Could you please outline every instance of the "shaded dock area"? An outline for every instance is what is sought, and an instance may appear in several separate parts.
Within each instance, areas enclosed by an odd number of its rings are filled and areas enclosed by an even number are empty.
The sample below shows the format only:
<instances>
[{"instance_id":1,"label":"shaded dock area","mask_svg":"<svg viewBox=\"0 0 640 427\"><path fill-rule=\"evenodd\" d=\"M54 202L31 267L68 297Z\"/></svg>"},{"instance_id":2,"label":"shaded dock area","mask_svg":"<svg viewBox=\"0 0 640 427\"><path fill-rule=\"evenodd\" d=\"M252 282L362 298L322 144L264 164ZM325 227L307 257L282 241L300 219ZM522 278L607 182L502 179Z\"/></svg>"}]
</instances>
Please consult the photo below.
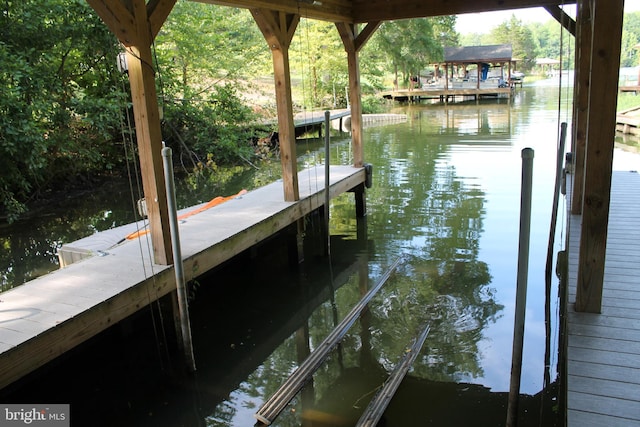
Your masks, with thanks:
<instances>
[{"instance_id":1,"label":"shaded dock area","mask_svg":"<svg viewBox=\"0 0 640 427\"><path fill-rule=\"evenodd\" d=\"M637 172L625 171L613 171L609 224L608 228L603 297L601 314L575 312L574 307L576 299L577 273L581 226L581 215L570 215L569 222L568 244L569 258L567 321L567 427L604 426L640 426L640 289L638 285L640 274L640 216L637 209L640 204L640 176Z\"/></svg>"},{"instance_id":2,"label":"shaded dock area","mask_svg":"<svg viewBox=\"0 0 640 427\"><path fill-rule=\"evenodd\" d=\"M8 385L174 290L175 280L173 266L159 265L150 261L150 240L144 237L133 241L128 241L62 269L38 278L21 286L0 294L0 364L4 367L0 373L0 389ZM272 183L193 216L180 224L180 232L185 275L187 280L194 279L285 228L324 205L324 165L307 169L298 173L300 200L293 202L283 201L283 186L281 181ZM364 168L355 168L351 166L331 166L330 171L330 198L363 186L366 176Z\"/></svg>"}]
</instances>

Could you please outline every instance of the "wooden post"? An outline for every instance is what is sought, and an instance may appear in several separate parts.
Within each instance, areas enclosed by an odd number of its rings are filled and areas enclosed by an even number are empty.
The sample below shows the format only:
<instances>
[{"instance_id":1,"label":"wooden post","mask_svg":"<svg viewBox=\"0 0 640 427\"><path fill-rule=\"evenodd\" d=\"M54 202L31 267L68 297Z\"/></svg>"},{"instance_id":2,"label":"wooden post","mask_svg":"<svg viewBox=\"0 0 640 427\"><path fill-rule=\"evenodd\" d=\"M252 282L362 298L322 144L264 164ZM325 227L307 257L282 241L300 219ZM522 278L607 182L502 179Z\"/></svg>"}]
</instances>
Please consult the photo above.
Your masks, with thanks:
<instances>
[{"instance_id":1,"label":"wooden post","mask_svg":"<svg viewBox=\"0 0 640 427\"><path fill-rule=\"evenodd\" d=\"M601 313L601 308L604 274L611 185L611 178L615 130L622 29L624 0L593 0L592 17L593 32L591 55L591 81L589 101L589 115L585 164L585 183L576 300L576 310L597 313Z\"/></svg>"},{"instance_id":2,"label":"wooden post","mask_svg":"<svg viewBox=\"0 0 640 427\"><path fill-rule=\"evenodd\" d=\"M173 263L169 226L167 202L161 153L162 147L162 139L157 96L155 85L155 73L150 46L173 7L176 0L153 0L147 5L144 0L87 0L108 27L127 48L128 70L132 96L135 123L144 192L149 220L154 258L155 263L164 265Z\"/></svg>"},{"instance_id":3,"label":"wooden post","mask_svg":"<svg viewBox=\"0 0 640 427\"><path fill-rule=\"evenodd\" d=\"M351 115L352 148L355 168L364 166L364 160L362 136L362 110L359 59L358 54L360 50L380 25L380 21L375 21L367 24L363 31L359 33L357 25L341 22L335 24L340 35L347 54L349 81L349 95Z\"/></svg>"},{"instance_id":4,"label":"wooden post","mask_svg":"<svg viewBox=\"0 0 640 427\"><path fill-rule=\"evenodd\" d=\"M264 9L250 9L254 19L264 36L271 49L274 69L275 92L277 108L281 163L283 175L284 197L285 201L294 201L299 200L299 195L295 138L289 59L289 47L300 19L298 15Z\"/></svg>"},{"instance_id":5,"label":"wooden post","mask_svg":"<svg viewBox=\"0 0 640 427\"><path fill-rule=\"evenodd\" d=\"M571 206L571 213L581 215L584 180L585 149L589 116L589 99L591 75L591 47L592 39L591 16L591 0L579 0L577 11L576 60L575 83L574 115L572 151L573 155L573 188Z\"/></svg>"},{"instance_id":6,"label":"wooden post","mask_svg":"<svg viewBox=\"0 0 640 427\"><path fill-rule=\"evenodd\" d=\"M139 48L132 45L127 51L127 58L129 70L129 77L132 96L136 135L138 144L143 187L150 227L151 238L155 263L164 265L173 263L169 225L167 203L161 152L162 148L162 138L155 85L155 81L151 51L149 46Z\"/></svg>"}]
</instances>

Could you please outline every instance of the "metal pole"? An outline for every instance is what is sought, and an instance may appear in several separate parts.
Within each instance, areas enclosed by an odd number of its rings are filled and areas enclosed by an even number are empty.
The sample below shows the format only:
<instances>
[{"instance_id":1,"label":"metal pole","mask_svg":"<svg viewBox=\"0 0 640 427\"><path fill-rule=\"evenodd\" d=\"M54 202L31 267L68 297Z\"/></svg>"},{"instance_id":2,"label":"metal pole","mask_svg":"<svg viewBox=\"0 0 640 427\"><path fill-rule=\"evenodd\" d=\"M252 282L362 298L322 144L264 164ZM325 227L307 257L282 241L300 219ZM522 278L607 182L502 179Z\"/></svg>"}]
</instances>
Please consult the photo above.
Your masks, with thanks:
<instances>
[{"instance_id":1,"label":"metal pole","mask_svg":"<svg viewBox=\"0 0 640 427\"><path fill-rule=\"evenodd\" d=\"M387 281L403 259L399 257L379 280L375 286L359 301L328 336L320 343L297 369L263 405L254 416L258 421L257 426L270 425L281 412L322 364L331 350L335 348L358 318L371 300Z\"/></svg>"},{"instance_id":2,"label":"metal pole","mask_svg":"<svg viewBox=\"0 0 640 427\"><path fill-rule=\"evenodd\" d=\"M414 341L411 347L406 349L392 373L388 378L379 392L371 401L355 427L373 427L377 426L385 411L396 392L418 355L430 331L430 325L426 325L422 332Z\"/></svg>"},{"instance_id":3,"label":"metal pole","mask_svg":"<svg viewBox=\"0 0 640 427\"><path fill-rule=\"evenodd\" d=\"M534 151L530 148L523 148L522 153L522 169L521 192L520 223L517 283L514 330L511 371L510 385L506 425L508 427L515 427L517 423L518 408L520 388L525 318L530 235L532 187L532 175Z\"/></svg>"},{"instance_id":4,"label":"metal pole","mask_svg":"<svg viewBox=\"0 0 640 427\"><path fill-rule=\"evenodd\" d=\"M324 140L325 144L325 158L324 162L325 166L325 180L324 217L327 236L327 253L330 253L330 242L329 221L330 187L330 137L329 133L330 119L330 112L325 110L325 119L324 123L325 129L325 136Z\"/></svg>"},{"instance_id":5,"label":"metal pole","mask_svg":"<svg viewBox=\"0 0 640 427\"><path fill-rule=\"evenodd\" d=\"M553 202L549 238L547 252L547 257L545 271L545 363L543 389L550 385L551 372L550 374L551 340L551 298L552 276L553 252L555 242L555 238L559 205L559 199L561 190L562 172L563 163L567 130L567 122L562 122L557 152L556 163L556 171ZM543 408L541 406L541 413Z\"/></svg>"},{"instance_id":6,"label":"metal pole","mask_svg":"<svg viewBox=\"0 0 640 427\"><path fill-rule=\"evenodd\" d=\"M196 371L188 309L188 303L182 259L179 233L176 204L175 187L173 177L172 150L166 146L162 151L166 189L167 193L169 216L169 221L173 254L174 258L174 268L176 280L176 287L181 327L181 331L185 360L188 369L192 372Z\"/></svg>"}]
</instances>

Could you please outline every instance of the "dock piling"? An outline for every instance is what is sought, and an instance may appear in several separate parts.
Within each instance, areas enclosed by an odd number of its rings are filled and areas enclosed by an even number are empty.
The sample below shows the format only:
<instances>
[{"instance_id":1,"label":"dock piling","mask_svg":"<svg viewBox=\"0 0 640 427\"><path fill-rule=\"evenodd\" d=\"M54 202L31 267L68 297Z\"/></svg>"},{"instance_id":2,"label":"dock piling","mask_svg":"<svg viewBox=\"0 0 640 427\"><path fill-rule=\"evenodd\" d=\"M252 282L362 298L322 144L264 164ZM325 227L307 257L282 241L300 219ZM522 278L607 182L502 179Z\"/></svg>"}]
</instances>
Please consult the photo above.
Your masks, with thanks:
<instances>
[{"instance_id":1,"label":"dock piling","mask_svg":"<svg viewBox=\"0 0 640 427\"><path fill-rule=\"evenodd\" d=\"M532 187L532 175L534 151L530 148L523 148L522 153L521 203L520 214L520 225L517 282L513 344L510 385L507 412L506 427L513 427L517 426L517 420L521 375L525 321L526 300L530 235Z\"/></svg>"},{"instance_id":2,"label":"dock piling","mask_svg":"<svg viewBox=\"0 0 640 427\"><path fill-rule=\"evenodd\" d=\"M188 309L188 303L180 242L176 203L175 188L173 177L172 152L171 148L165 147L162 151L166 189L167 193L171 239L174 261L174 268L176 280L176 288L180 319L180 327L182 338L182 343L186 364L190 372L195 372L196 368L193 350L191 331Z\"/></svg>"},{"instance_id":3,"label":"dock piling","mask_svg":"<svg viewBox=\"0 0 640 427\"><path fill-rule=\"evenodd\" d=\"M330 122L330 111L325 111L325 119L324 123L325 129L325 136L324 140L325 146L325 173L324 204L324 216L326 235L326 253L330 255L330 238L329 223L330 213L329 209L330 201L330 175L329 177L330 169L330 134L329 130Z\"/></svg>"}]
</instances>

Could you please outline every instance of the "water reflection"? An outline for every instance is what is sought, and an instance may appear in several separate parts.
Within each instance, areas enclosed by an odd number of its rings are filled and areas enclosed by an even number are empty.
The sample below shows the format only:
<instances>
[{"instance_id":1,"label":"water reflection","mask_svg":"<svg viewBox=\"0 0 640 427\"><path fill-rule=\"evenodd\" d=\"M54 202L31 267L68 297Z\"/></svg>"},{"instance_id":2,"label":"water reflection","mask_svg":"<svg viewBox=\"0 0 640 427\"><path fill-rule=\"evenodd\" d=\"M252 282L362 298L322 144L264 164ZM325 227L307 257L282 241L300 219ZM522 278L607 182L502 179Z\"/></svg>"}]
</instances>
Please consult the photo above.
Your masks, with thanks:
<instances>
[{"instance_id":1,"label":"water reflection","mask_svg":"<svg viewBox=\"0 0 640 427\"><path fill-rule=\"evenodd\" d=\"M187 379L169 368L168 357L175 363L178 356L170 351L173 341L171 320L155 307L134 318L135 334L114 328L24 385L1 396L7 402L52 401L70 402L78 425L185 426L244 426L254 424L253 414L325 337L399 256L403 264L371 302L369 308L274 425L284 426L353 425L416 334L429 322L431 331L424 348L384 416L389 425L474 425L491 425L505 422L515 287L519 198L520 150L527 145L535 148L532 236L527 321L522 391L533 396L541 391L544 368L544 271L554 175L557 126L557 91L553 88L526 88L517 92L511 104L483 102L460 106L412 105L393 110L407 114L408 122L365 130L365 159L374 165L374 185L367 193L366 227L355 218L352 194L344 194L331 202L331 258L323 256L323 240L318 218L310 218L306 225L306 261L298 268L289 268L287 240L272 240L192 284L191 313L198 375ZM257 173L249 170L222 191L229 194L277 177L278 164ZM306 141L299 145L301 167L323 162L319 141ZM537 396L524 398L521 425L537 425L541 399ZM331 147L332 163L350 163L349 140L335 139ZM106 216L95 212L97 225ZM97 411L105 415L97 422L93 416ZM104 221L114 221L111 212Z\"/></svg>"}]
</instances>

